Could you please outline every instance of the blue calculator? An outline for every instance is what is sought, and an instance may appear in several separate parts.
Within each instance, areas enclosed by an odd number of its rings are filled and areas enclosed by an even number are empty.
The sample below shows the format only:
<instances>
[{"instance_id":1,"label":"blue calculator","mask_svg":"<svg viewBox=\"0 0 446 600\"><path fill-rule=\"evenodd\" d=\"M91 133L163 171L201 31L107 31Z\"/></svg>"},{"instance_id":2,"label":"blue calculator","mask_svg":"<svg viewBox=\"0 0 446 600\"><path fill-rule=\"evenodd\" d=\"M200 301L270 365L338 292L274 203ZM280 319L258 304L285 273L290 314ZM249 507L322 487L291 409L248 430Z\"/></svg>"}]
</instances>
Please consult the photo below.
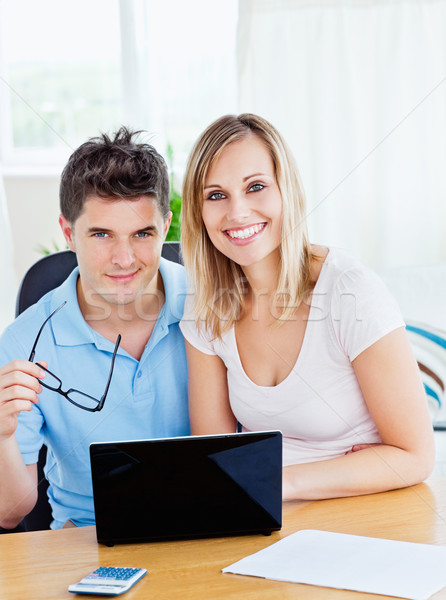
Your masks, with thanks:
<instances>
[{"instance_id":1,"label":"blue calculator","mask_svg":"<svg viewBox=\"0 0 446 600\"><path fill-rule=\"evenodd\" d=\"M100 567L89 574L77 583L72 584L68 587L68 591L73 593L107 595L118 595L126 592L139 580L147 573L147 569L123 567Z\"/></svg>"}]
</instances>

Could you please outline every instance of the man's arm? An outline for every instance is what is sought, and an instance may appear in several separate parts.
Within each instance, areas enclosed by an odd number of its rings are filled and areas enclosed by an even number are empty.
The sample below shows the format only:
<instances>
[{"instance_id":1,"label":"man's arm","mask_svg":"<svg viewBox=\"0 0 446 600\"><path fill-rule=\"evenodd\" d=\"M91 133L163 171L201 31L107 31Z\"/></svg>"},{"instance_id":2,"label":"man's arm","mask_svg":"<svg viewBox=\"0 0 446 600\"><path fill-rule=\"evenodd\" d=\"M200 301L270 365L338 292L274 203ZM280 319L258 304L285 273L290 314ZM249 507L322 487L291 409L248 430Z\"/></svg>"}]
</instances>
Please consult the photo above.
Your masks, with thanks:
<instances>
[{"instance_id":1,"label":"man's arm","mask_svg":"<svg viewBox=\"0 0 446 600\"><path fill-rule=\"evenodd\" d=\"M45 373L38 365L22 360L17 360L0 367L0 477L1 481L0 490L0 526L7 529L15 528L25 516L32 510L37 500L37 464L25 466L15 435L20 411L31 411L33 404L37 404L41 386L37 378L43 379Z\"/></svg>"}]
</instances>

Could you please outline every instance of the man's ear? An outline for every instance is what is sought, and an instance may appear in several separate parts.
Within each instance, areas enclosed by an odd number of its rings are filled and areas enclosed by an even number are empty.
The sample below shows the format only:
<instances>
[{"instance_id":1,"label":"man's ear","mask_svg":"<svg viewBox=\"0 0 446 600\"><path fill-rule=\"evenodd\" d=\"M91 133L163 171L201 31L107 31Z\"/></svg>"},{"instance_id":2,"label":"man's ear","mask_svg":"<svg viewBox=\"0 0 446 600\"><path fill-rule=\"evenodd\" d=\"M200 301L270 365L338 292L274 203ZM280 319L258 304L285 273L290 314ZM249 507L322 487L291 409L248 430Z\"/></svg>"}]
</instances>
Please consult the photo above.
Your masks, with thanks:
<instances>
[{"instance_id":1,"label":"man's ear","mask_svg":"<svg viewBox=\"0 0 446 600\"><path fill-rule=\"evenodd\" d=\"M164 223L164 241L166 237L171 224L173 214L170 210L169 212Z\"/></svg>"},{"instance_id":2,"label":"man's ear","mask_svg":"<svg viewBox=\"0 0 446 600\"><path fill-rule=\"evenodd\" d=\"M59 223L61 227L64 237L70 249L75 253L74 234L74 228L62 214L59 218Z\"/></svg>"}]
</instances>

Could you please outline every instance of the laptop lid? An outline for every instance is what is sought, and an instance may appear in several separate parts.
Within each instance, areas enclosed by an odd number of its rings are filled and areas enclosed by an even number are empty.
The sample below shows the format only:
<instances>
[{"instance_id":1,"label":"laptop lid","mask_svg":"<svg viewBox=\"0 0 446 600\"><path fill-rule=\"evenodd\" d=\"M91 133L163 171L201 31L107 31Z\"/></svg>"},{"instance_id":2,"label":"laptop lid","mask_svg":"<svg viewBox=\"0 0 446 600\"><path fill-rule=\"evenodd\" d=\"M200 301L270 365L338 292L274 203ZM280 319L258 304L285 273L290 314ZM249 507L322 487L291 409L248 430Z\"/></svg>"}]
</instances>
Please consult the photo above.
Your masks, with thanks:
<instances>
[{"instance_id":1,"label":"laptop lid","mask_svg":"<svg viewBox=\"0 0 446 600\"><path fill-rule=\"evenodd\" d=\"M97 443L90 444L90 453L97 538L100 543L136 542L153 540L232 535L261 532L267 534L282 527L282 434L278 431L203 436Z\"/></svg>"}]
</instances>

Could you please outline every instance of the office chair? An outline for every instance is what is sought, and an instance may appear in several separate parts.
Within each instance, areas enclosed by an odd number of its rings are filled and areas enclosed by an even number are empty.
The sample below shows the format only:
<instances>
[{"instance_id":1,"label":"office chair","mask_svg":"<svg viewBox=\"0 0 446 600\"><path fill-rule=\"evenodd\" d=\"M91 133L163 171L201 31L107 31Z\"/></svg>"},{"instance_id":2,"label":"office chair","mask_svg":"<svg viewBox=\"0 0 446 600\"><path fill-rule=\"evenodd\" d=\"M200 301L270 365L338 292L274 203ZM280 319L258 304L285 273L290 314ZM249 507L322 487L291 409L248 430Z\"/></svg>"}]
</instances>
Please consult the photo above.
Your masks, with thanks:
<instances>
[{"instance_id":1,"label":"office chair","mask_svg":"<svg viewBox=\"0 0 446 600\"><path fill-rule=\"evenodd\" d=\"M45 256L32 265L23 278L18 291L16 303L16 317L44 295L62 283L77 265L76 255L70 250L64 250ZM38 499L34 508L17 528L10 530L0 529L0 533L7 533L23 531L32 531L49 529L52 518L51 511L47 496L48 483L45 477L43 469L46 462L47 449L45 445L40 450L38 462ZM170 261L182 264L180 242L172 241L163 243L162 256Z\"/></svg>"}]
</instances>

